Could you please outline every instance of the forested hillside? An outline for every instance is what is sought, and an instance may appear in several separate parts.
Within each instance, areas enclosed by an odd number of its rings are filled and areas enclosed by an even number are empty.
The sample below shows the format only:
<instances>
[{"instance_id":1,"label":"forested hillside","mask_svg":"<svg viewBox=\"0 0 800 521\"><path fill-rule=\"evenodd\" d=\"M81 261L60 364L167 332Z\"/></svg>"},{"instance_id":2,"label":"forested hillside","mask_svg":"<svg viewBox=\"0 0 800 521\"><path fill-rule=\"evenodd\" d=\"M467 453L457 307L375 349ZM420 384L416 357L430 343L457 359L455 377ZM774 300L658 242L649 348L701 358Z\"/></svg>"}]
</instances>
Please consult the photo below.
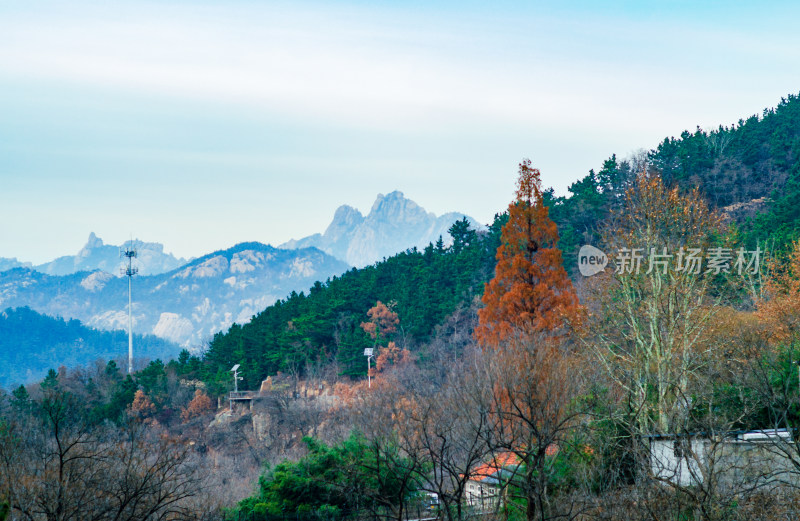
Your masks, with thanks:
<instances>
[{"instance_id":1,"label":"forested hillside","mask_svg":"<svg viewBox=\"0 0 800 521\"><path fill-rule=\"evenodd\" d=\"M501 220L496 220L486 235L467 231L463 221L452 230L458 235L452 248L432 245L422 251L410 250L376 264L315 285L308 293L293 294L263 311L247 326L234 325L228 332L216 334L204 359L204 379L221 382L229 378L227 371L234 363L242 363L247 386L254 387L267 375L280 371L302 372L307 362L338 362L340 375L365 376L363 349L372 345L370 337L358 326L366 319L366 311L378 301L396 303L403 342L419 345L449 313L483 292L483 284L491 278ZM565 269L575 277L577 251L584 244L599 244L599 229L623 203L625 192L633 185L638 169L645 167L662 174L665 184L687 193L695 188L712 209L766 197L756 217L740 216L738 226L744 240L752 245L769 242L774 249L784 249L800 227L800 97L791 94L776 107L714 131L683 132L679 138L667 138L645 156L622 160L612 155L597 172L592 171L569 187L569 196L556 196L552 189L544 190L543 201L557 226Z\"/></svg>"},{"instance_id":2,"label":"forested hillside","mask_svg":"<svg viewBox=\"0 0 800 521\"><path fill-rule=\"evenodd\" d=\"M439 519L462 521L481 515L489 519L701 519L707 521L795 518L800 479L796 439L791 436L798 426L796 361L799 347L800 285L800 242L794 245L790 264L752 279L753 295L740 291L743 279L760 271L718 270L706 256L695 271L668 259L661 269L647 269L645 263L674 256L651 253L638 268L611 270L583 280L578 293L562 268L555 230L540 189L539 171L522 161L516 199L510 206L502 231L495 272L482 297L475 340L447 363L442 375L433 364L400 362L375 372L371 383L337 384L334 404L322 425L340 413L352 436L306 438L307 455L266 469L254 494L240 503L233 519L277 521L288 511L308 519L420 518L420 499L435 493ZM599 247L608 252L659 246L672 253L694 244L700 251L732 251L742 245L730 221L709 207L698 192L668 187L656 172L640 171L632 176L620 175L591 201L600 212L620 211L601 225ZM391 330L393 317L386 313L386 324L370 316L373 325ZM605 164L626 175L613 158ZM572 205L590 200L576 195Z\"/></svg>"},{"instance_id":3,"label":"forested hillside","mask_svg":"<svg viewBox=\"0 0 800 521\"><path fill-rule=\"evenodd\" d=\"M37 313L29 308L8 308L0 313L0 365L3 369L0 373L0 387L8 388L13 384L18 385L40 380L51 369L61 366L76 367L89 364L98 359L106 361L120 357L127 357L128 347L128 334L124 331L101 331L84 326L80 321L55 318ZM180 349L176 344L151 335L135 335L136 357L152 359L160 358L168 359L178 355Z\"/></svg>"},{"instance_id":4,"label":"forested hillside","mask_svg":"<svg viewBox=\"0 0 800 521\"><path fill-rule=\"evenodd\" d=\"M773 108L766 109L759 115L753 115L730 126L721 126L715 130L684 131L679 137L667 137L644 157L620 161L615 154L605 161L598 172L592 171L569 187L569 196L556 196L552 190L545 192L545 203L551 208L551 216L559 227L560 245L566 259L573 259L582 244L596 244L599 238L597 232L614 208L618 208L625 190L629 188L638 168L646 162L649 170L659 173L666 185L687 192L696 188L710 207L726 211L738 224L749 245L770 242L773 248L784 249L792 239L800 238L800 111L800 96L790 95Z\"/></svg>"},{"instance_id":5,"label":"forested hillside","mask_svg":"<svg viewBox=\"0 0 800 521\"><path fill-rule=\"evenodd\" d=\"M450 247L444 247L441 240L423 250L412 249L365 268L352 270L342 275L314 285L307 293L294 293L259 313L246 326L234 325L227 332L216 334L204 358L203 377L210 381L227 383L230 379L229 368L237 363L242 364L245 388L256 388L263 378L278 371L303 372L307 363L338 363L340 374L352 376L367 376L363 348L374 346L373 341L359 325L368 320L367 313L379 300L387 304L399 315L397 340L405 349L420 345L444 319L460 305L468 304L482 292L483 285L492 275L495 254L504 217L498 216L488 232L479 233L471 229L466 219L457 222L449 229L455 240Z\"/></svg>"},{"instance_id":6,"label":"forested hillside","mask_svg":"<svg viewBox=\"0 0 800 521\"><path fill-rule=\"evenodd\" d=\"M647 154L623 160L613 156L570 187L567 198L542 189L539 171L526 159L520 165L516 196L486 231L476 232L465 219L452 224L452 246L441 240L316 284L306 293L294 293L261 311L248 323L217 334L201 357L185 351L166 365L157 359L133 375L124 375L113 361L73 370L51 370L40 384L21 386L0 397L0 518L4 502L15 513L74 510L79 520L110 505L126 516L96 515L96 519L147 519L140 506L151 504L152 517L238 521L422 519L425 514L449 521L562 519L795 520L800 497L798 378L796 362L800 356L800 253L799 230L798 98L792 95L777 108L728 128L667 139ZM644 250L639 265L576 276L575 252L585 242L608 252ZM54 331L27 339L0 329L0 338L15 341L5 352L21 357L27 345L60 346L57 331L79 331L77 322L52 324L24 309L6 311L0 324L41 320ZM735 268L735 252L758 258L747 242L789 252ZM238 390L259 391L231 397L231 367L237 363L243 378ZM377 349L369 381L364 348ZM699 253L691 270L685 246ZM65 347L72 350L80 343L72 333ZM152 480L157 488L134 486ZM165 503L163 490L177 498Z\"/></svg>"},{"instance_id":7,"label":"forested hillside","mask_svg":"<svg viewBox=\"0 0 800 521\"><path fill-rule=\"evenodd\" d=\"M759 115L753 115L730 126L720 125L718 129L709 131L697 128L694 132L684 131L679 138L668 137L650 153L651 166L660 172L666 184L689 188L698 186L708 203L713 207L722 207L763 197L771 197L776 189L782 187L791 173L797 171L800 154L800 99L795 95L790 95L773 108L766 109Z\"/></svg>"}]
</instances>

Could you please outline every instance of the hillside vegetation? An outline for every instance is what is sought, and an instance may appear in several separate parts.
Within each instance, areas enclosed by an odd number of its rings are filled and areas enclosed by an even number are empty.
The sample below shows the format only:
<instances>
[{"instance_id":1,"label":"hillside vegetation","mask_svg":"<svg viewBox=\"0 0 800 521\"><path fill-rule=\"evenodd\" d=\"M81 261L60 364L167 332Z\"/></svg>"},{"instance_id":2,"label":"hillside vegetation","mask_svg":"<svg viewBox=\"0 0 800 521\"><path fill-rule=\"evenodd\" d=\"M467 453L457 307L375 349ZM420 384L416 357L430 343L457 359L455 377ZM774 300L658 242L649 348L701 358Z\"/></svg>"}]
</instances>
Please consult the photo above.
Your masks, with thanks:
<instances>
[{"instance_id":1,"label":"hillside vegetation","mask_svg":"<svg viewBox=\"0 0 800 521\"><path fill-rule=\"evenodd\" d=\"M432 245L422 251L412 250L314 286L308 293L295 293L262 311L246 326L237 325L215 336L204 359L204 380L223 382L231 365L242 362L247 385L254 388L265 376L281 371L302 371L307 363L336 361L341 375L365 376L363 349L373 343L358 325L366 319L366 311L378 301L396 303L394 310L399 314L403 342L420 346L447 315L483 293L483 284L491 278L499 231L505 217L498 217L487 232L472 238L463 221L455 230L457 240L451 248ZM644 157L621 161L613 154L597 173L593 170L569 187L569 196L556 196L552 189L543 191L543 201L557 227L565 268L575 277L577 250L584 244L599 244L599 229L622 204L626 190L630 188L645 158L649 169L660 174L666 185L689 191L696 188L712 209L765 197L770 200L755 217L744 217L738 223L739 231L748 246L769 243L773 249L784 250L800 229L800 97L791 94L774 109L767 109L733 125L709 131L684 132L678 137L666 138Z\"/></svg>"},{"instance_id":2,"label":"hillside vegetation","mask_svg":"<svg viewBox=\"0 0 800 521\"><path fill-rule=\"evenodd\" d=\"M565 520L733 521L795 519L800 498L800 422L798 360L800 356L800 241L798 157L799 98L791 95L777 107L731 126L668 138L647 154L623 160L613 156L571 186L567 197L542 188L540 173L528 159L520 163L515 197L484 233L473 231L465 219L452 224L452 246L443 240L328 279L265 308L248 323L217 334L200 357L184 352L166 364L157 359L133 375L124 375L113 362L76 370L49 371L43 382L0 394L0 508L29 519L56 519L69 508L75 519L196 519L250 521L346 521L427 519L528 521ZM575 251L588 242L607 252L644 252L640 258L585 278L575 273ZM227 403L234 363L241 366L239 389L260 390ZM755 244L781 253L736 267L737 257L756 259ZM376 350L368 380L364 348Z\"/></svg>"},{"instance_id":3,"label":"hillside vegetation","mask_svg":"<svg viewBox=\"0 0 800 521\"><path fill-rule=\"evenodd\" d=\"M241 364L246 388L256 388L265 377L278 371L304 373L308 364L337 364L340 374L356 377L366 376L365 348L374 346L374 342L359 324L368 320L367 311L379 301L389 304L400 319L397 340L404 348L416 349L430 337L435 327L460 306L467 306L482 292L483 284L491 277L503 216L498 216L488 232L479 234L470 228L466 218L456 222L450 229L454 242L446 248L441 240L421 250L412 249L362 269L353 269L339 277L316 283L307 293L295 293L267 308L245 325L234 325L226 332L215 336L203 358L201 376L221 390L230 380L229 370L236 362Z\"/></svg>"},{"instance_id":4,"label":"hillside vegetation","mask_svg":"<svg viewBox=\"0 0 800 521\"><path fill-rule=\"evenodd\" d=\"M65 320L42 315L26 307L6 309L0 313L0 367L4 368L0 374L0 387L8 388L14 385L25 384L41 380L49 369L61 366L76 367L87 365L98 359L106 361L128 356L128 335L126 331L102 331L87 327L77 320ZM178 355L180 349L178 345L151 335L134 335L137 358L155 359L160 358L171 358Z\"/></svg>"},{"instance_id":5,"label":"hillside vegetation","mask_svg":"<svg viewBox=\"0 0 800 521\"><path fill-rule=\"evenodd\" d=\"M647 164L648 169L659 174L666 185L687 192L697 188L701 196L711 208L723 210L734 205L753 206L749 212L731 212L749 246L770 242L773 248L784 250L791 240L800 237L800 110L800 96L791 94L774 107L730 125L711 130L684 131L677 137L668 137L643 156L621 161L615 154L605 161L599 171L593 171L571 185L567 196L556 196L552 190L545 192L545 202L551 209L551 216L559 227L560 245L566 259L573 259L582 244L595 244L599 242L598 230L615 209L619 210L624 192L630 187L637 170Z\"/></svg>"}]
</instances>

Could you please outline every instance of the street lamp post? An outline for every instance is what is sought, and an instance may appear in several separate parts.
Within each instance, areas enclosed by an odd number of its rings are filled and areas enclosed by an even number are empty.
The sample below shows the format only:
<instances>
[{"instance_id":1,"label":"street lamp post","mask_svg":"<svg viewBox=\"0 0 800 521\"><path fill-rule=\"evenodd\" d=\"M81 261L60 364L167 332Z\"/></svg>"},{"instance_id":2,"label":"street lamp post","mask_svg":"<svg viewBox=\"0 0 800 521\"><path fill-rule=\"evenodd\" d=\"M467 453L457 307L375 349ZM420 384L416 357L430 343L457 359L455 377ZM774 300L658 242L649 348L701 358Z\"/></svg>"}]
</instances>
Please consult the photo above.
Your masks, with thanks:
<instances>
[{"instance_id":1,"label":"street lamp post","mask_svg":"<svg viewBox=\"0 0 800 521\"><path fill-rule=\"evenodd\" d=\"M373 352L374 352L373 348L366 348L365 347L364 354L367 358L368 368L368 388L371 388L370 360L373 358Z\"/></svg>"}]
</instances>

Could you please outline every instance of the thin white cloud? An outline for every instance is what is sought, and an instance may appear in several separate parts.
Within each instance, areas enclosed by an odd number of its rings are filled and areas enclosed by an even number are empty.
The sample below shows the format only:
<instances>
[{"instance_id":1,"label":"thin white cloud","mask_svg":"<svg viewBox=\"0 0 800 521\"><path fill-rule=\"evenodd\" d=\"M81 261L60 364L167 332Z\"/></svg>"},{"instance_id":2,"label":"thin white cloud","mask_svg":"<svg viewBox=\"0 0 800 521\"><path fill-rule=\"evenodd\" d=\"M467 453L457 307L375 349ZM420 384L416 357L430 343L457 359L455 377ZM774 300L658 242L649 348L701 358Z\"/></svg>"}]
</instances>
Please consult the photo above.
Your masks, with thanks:
<instances>
[{"instance_id":1,"label":"thin white cloud","mask_svg":"<svg viewBox=\"0 0 800 521\"><path fill-rule=\"evenodd\" d=\"M7 75L42 80L61 81L223 103L234 103L348 124L394 128L412 126L429 114L447 114L476 119L522 123L530 120L559 126L567 113L573 125L583 123L590 112L617 112L631 101L630 91L645 88L657 93L659 85L651 79L655 71L639 70L639 78L625 78L620 64L591 62L576 54L556 52L552 31L500 33L497 26L466 25L448 35L455 41L463 41L463 47L441 40L449 31L433 25L406 31L394 28L387 37L368 26L345 21L328 12L328 23L323 25L318 15L309 25L284 27L283 23L303 20L302 12L285 14L273 21L264 10L252 20L233 18L219 10L219 23L209 23L208 12L194 18L188 5L176 20L160 21L159 10L145 10L132 21L95 19L78 10L73 19L42 20L25 24L9 18L0 28L9 44L0 49L0 71ZM586 45L602 28L572 24L566 37L583 34Z\"/></svg>"}]
</instances>

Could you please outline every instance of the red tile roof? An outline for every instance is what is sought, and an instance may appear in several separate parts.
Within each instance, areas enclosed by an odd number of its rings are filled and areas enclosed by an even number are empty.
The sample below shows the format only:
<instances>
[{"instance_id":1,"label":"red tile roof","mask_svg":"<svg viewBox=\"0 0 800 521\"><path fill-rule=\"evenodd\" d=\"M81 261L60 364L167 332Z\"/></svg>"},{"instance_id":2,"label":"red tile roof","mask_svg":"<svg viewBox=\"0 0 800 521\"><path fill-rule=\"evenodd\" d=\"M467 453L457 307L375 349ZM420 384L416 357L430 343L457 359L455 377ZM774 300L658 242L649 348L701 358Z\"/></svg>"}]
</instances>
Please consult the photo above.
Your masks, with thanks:
<instances>
[{"instance_id":1,"label":"red tile roof","mask_svg":"<svg viewBox=\"0 0 800 521\"><path fill-rule=\"evenodd\" d=\"M470 479L480 481L495 474L500 470L506 467L519 464L521 461L517 455L511 452L505 452L499 454L489 462L481 465L472 471Z\"/></svg>"}]
</instances>

